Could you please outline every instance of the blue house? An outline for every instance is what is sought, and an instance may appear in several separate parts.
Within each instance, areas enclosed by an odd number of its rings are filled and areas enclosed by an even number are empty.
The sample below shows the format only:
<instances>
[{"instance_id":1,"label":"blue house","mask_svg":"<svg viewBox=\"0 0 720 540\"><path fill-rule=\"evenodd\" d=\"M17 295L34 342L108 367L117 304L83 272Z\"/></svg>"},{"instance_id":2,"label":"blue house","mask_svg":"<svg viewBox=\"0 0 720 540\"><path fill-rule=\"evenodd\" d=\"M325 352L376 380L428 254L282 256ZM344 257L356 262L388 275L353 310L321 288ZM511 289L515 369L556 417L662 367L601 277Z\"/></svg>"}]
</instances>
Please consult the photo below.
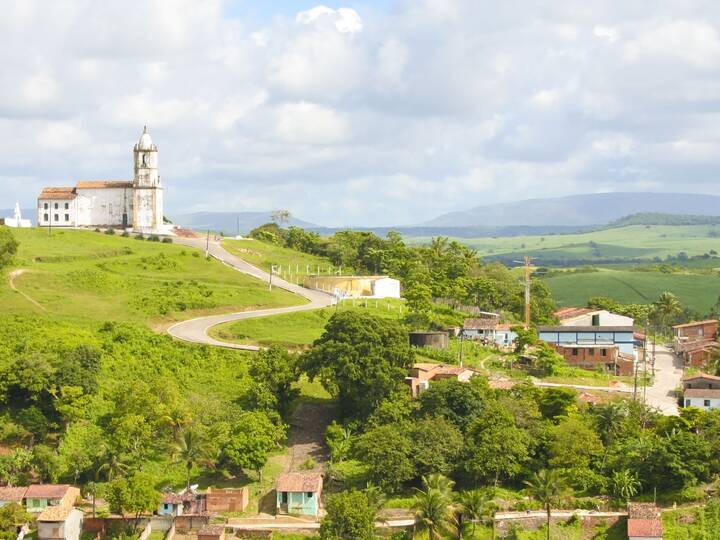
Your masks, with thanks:
<instances>
[{"instance_id":1,"label":"blue house","mask_svg":"<svg viewBox=\"0 0 720 540\"><path fill-rule=\"evenodd\" d=\"M556 345L565 346L591 346L604 345L617 347L620 352L635 356L634 326L539 326L537 329L539 338L543 341Z\"/></svg>"},{"instance_id":2,"label":"blue house","mask_svg":"<svg viewBox=\"0 0 720 540\"><path fill-rule=\"evenodd\" d=\"M276 482L277 504L277 514L292 514L313 516L317 517L319 513L323 482L322 475L318 473L287 473L279 476Z\"/></svg>"}]
</instances>

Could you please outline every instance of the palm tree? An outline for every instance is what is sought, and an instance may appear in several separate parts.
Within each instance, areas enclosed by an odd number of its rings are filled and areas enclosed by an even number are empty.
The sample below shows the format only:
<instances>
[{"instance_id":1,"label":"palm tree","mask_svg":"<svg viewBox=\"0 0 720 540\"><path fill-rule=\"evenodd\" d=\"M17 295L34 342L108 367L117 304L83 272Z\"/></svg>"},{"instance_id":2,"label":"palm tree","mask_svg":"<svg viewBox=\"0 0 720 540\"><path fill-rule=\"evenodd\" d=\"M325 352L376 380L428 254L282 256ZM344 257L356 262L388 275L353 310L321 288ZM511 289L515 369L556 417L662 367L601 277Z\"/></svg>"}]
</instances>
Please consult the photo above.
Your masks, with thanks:
<instances>
[{"instance_id":1,"label":"palm tree","mask_svg":"<svg viewBox=\"0 0 720 540\"><path fill-rule=\"evenodd\" d=\"M614 495L619 499L624 500L626 504L629 504L631 498L637 494L641 484L637 476L628 470L621 470L613 473L611 481Z\"/></svg>"},{"instance_id":2,"label":"palm tree","mask_svg":"<svg viewBox=\"0 0 720 540\"><path fill-rule=\"evenodd\" d=\"M456 508L455 522L461 536L466 523L469 522L472 524L472 535L474 538L476 523L479 522L483 523L491 519L495 508L495 504L491 492L484 489L476 489L461 493L457 499L458 505Z\"/></svg>"},{"instance_id":3,"label":"palm tree","mask_svg":"<svg viewBox=\"0 0 720 540\"><path fill-rule=\"evenodd\" d=\"M618 431L619 425L628 415L628 410L626 405L622 402L611 402L597 409L595 421L603 442L605 446L605 450L601 466L601 471L603 470L609 450L614 441Z\"/></svg>"},{"instance_id":4,"label":"palm tree","mask_svg":"<svg viewBox=\"0 0 720 540\"><path fill-rule=\"evenodd\" d=\"M208 447L206 443L195 431L189 430L183 432L182 436L178 439L174 446L173 452L177 461L185 464L187 475L186 489L189 490L190 486L190 482L191 472L194 465L208 460Z\"/></svg>"},{"instance_id":5,"label":"palm tree","mask_svg":"<svg viewBox=\"0 0 720 540\"><path fill-rule=\"evenodd\" d=\"M413 506L415 513L416 528L421 531L427 531L429 540L441 540L443 533L447 530L449 523L449 498L436 489L431 488L424 491L417 489L418 493L415 498Z\"/></svg>"},{"instance_id":6,"label":"palm tree","mask_svg":"<svg viewBox=\"0 0 720 540\"><path fill-rule=\"evenodd\" d=\"M672 318L682 313L682 305L676 296L672 293L666 291L661 294L653 304L653 312L656 318L660 323L663 330L665 330Z\"/></svg>"},{"instance_id":7,"label":"palm tree","mask_svg":"<svg viewBox=\"0 0 720 540\"><path fill-rule=\"evenodd\" d=\"M97 480L104 471L108 482L112 481L117 476L127 473L130 468L123 457L117 452L111 452L106 457L105 461L100 465L96 471L96 478Z\"/></svg>"},{"instance_id":8,"label":"palm tree","mask_svg":"<svg viewBox=\"0 0 720 540\"><path fill-rule=\"evenodd\" d=\"M423 476L422 479L423 484L426 490L434 489L440 492L443 496L448 497L452 494L452 490L454 486L455 482L442 474L434 473L427 476Z\"/></svg>"},{"instance_id":9,"label":"palm tree","mask_svg":"<svg viewBox=\"0 0 720 540\"><path fill-rule=\"evenodd\" d=\"M565 479L558 471L543 469L533 475L530 481L525 482L528 491L530 495L541 503L545 509L547 517L547 522L546 539L550 540L551 520L551 509L553 505L557 505L562 498L566 487Z\"/></svg>"}]
</instances>

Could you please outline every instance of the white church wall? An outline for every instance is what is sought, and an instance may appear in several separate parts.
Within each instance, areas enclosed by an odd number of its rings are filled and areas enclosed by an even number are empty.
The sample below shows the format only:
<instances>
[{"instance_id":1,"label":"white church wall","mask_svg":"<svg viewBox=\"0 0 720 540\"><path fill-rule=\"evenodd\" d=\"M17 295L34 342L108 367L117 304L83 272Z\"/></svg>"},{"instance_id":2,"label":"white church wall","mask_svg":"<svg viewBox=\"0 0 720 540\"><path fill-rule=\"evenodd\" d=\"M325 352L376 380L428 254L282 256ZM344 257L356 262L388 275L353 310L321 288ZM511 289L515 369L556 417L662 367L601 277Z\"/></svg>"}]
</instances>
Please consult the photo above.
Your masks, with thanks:
<instances>
[{"instance_id":1,"label":"white church wall","mask_svg":"<svg viewBox=\"0 0 720 540\"><path fill-rule=\"evenodd\" d=\"M77 220L78 226L121 226L125 223L128 227L132 222L132 189L128 188L77 188Z\"/></svg>"}]
</instances>

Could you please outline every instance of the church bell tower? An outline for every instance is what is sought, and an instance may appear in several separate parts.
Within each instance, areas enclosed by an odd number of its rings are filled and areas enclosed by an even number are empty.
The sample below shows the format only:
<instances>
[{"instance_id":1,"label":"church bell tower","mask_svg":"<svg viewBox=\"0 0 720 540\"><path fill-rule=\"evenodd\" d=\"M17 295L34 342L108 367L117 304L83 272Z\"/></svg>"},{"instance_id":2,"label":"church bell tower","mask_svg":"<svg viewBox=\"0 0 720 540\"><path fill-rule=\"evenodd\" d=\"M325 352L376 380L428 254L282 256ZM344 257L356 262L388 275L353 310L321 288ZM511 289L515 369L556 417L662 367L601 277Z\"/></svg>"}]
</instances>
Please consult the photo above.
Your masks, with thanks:
<instances>
[{"instance_id":1,"label":"church bell tower","mask_svg":"<svg viewBox=\"0 0 720 540\"><path fill-rule=\"evenodd\" d=\"M158 147L153 143L146 125L138 142L134 147L133 212L133 229L139 232L152 233L160 232L163 225L163 190L158 172Z\"/></svg>"}]
</instances>

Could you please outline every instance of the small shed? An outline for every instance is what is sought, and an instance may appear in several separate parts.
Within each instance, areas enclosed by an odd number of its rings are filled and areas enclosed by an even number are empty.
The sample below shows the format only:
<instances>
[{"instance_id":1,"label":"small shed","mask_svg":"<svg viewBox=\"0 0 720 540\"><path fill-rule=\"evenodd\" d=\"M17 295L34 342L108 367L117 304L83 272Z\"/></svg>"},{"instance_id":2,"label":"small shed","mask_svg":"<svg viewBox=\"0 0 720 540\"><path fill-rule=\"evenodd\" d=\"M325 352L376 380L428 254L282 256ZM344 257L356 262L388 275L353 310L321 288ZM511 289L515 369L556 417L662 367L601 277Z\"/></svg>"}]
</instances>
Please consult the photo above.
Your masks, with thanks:
<instances>
[{"instance_id":1,"label":"small shed","mask_svg":"<svg viewBox=\"0 0 720 540\"><path fill-rule=\"evenodd\" d=\"M82 530L83 513L80 511L70 506L48 506L37 516L37 535L39 540L79 540Z\"/></svg>"},{"instance_id":2,"label":"small shed","mask_svg":"<svg viewBox=\"0 0 720 540\"><path fill-rule=\"evenodd\" d=\"M425 331L427 332L416 331L409 334L410 345L417 347L428 347L442 349L448 348L449 340L448 332L438 331Z\"/></svg>"},{"instance_id":3,"label":"small shed","mask_svg":"<svg viewBox=\"0 0 720 540\"><path fill-rule=\"evenodd\" d=\"M627 531L629 540L663 540L663 529L661 515L658 508L653 503L630 503L628 506L628 514Z\"/></svg>"},{"instance_id":4,"label":"small shed","mask_svg":"<svg viewBox=\"0 0 720 540\"><path fill-rule=\"evenodd\" d=\"M319 513L323 482L322 475L318 473L286 473L280 475L276 482L277 504L277 514L291 514L308 515L317 517Z\"/></svg>"},{"instance_id":5,"label":"small shed","mask_svg":"<svg viewBox=\"0 0 720 540\"><path fill-rule=\"evenodd\" d=\"M205 494L206 510L211 513L230 512L241 512L245 510L249 502L249 492L247 487L236 489L232 488L220 489L208 487Z\"/></svg>"}]
</instances>

